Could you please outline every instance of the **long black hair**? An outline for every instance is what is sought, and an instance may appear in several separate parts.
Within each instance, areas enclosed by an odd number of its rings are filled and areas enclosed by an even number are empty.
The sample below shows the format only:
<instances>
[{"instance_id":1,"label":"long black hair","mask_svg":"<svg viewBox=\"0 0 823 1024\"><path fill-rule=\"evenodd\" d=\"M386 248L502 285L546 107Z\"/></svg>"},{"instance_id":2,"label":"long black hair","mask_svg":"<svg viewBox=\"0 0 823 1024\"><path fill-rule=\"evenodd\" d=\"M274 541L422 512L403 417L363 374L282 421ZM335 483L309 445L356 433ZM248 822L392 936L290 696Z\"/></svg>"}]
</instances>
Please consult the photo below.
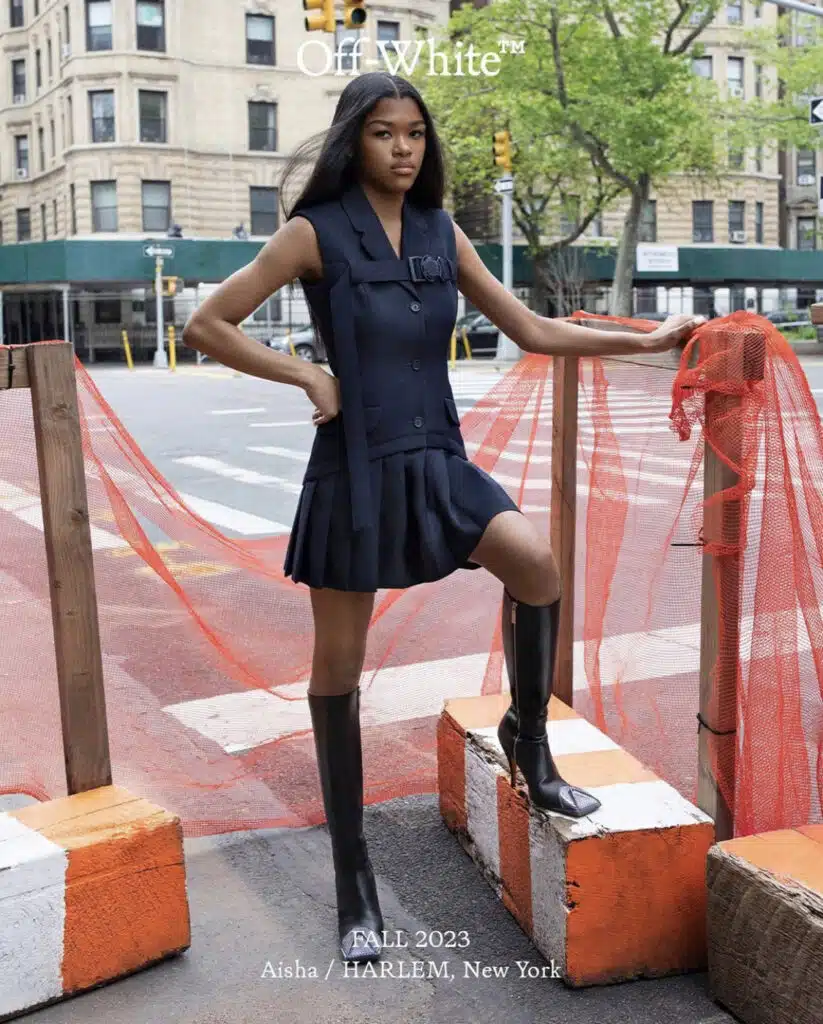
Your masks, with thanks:
<instances>
[{"instance_id":1,"label":"long black hair","mask_svg":"<svg viewBox=\"0 0 823 1024\"><path fill-rule=\"evenodd\" d=\"M361 131L367 116L382 98L412 98L419 107L426 126L425 151L419 173L407 194L410 201L420 208L442 208L445 184L443 152L431 115L418 90L407 79L384 72L376 71L362 74L351 79L340 96L329 128L300 145L290 158L281 177L280 198L283 211L288 219L302 208L340 197L347 188L359 178L359 148ZM314 160L311 175L288 211L284 196L290 177Z\"/></svg>"}]
</instances>

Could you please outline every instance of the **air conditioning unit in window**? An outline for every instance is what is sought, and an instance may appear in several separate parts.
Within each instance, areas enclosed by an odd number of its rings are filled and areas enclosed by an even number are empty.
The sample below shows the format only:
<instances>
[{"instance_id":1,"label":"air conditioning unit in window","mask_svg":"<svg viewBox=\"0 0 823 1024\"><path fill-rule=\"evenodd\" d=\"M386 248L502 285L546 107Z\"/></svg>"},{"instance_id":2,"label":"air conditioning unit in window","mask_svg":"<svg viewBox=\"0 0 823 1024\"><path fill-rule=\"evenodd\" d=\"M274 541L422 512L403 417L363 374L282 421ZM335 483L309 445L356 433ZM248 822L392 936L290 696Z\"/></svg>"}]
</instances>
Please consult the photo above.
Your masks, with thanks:
<instances>
[{"instance_id":1,"label":"air conditioning unit in window","mask_svg":"<svg viewBox=\"0 0 823 1024\"><path fill-rule=\"evenodd\" d=\"M71 45L66 43L62 45L61 54L62 59L67 60L71 55Z\"/></svg>"},{"instance_id":2,"label":"air conditioning unit in window","mask_svg":"<svg viewBox=\"0 0 823 1024\"><path fill-rule=\"evenodd\" d=\"M14 104L22 104L26 102L26 94L15 94L13 98Z\"/></svg>"},{"instance_id":3,"label":"air conditioning unit in window","mask_svg":"<svg viewBox=\"0 0 823 1024\"><path fill-rule=\"evenodd\" d=\"M814 175L808 174L799 174L797 180L797 184L801 186L807 186L815 184L815 179Z\"/></svg>"},{"instance_id":4,"label":"air conditioning unit in window","mask_svg":"<svg viewBox=\"0 0 823 1024\"><path fill-rule=\"evenodd\" d=\"M740 83L734 82L729 82L728 89L730 97L739 98L743 98L743 87Z\"/></svg>"},{"instance_id":5,"label":"air conditioning unit in window","mask_svg":"<svg viewBox=\"0 0 823 1024\"><path fill-rule=\"evenodd\" d=\"M730 241L733 243L745 243L746 239L746 232L743 230L736 230L730 232Z\"/></svg>"},{"instance_id":6,"label":"air conditioning unit in window","mask_svg":"<svg viewBox=\"0 0 823 1024\"><path fill-rule=\"evenodd\" d=\"M27 168L19 167L16 170L16 175L17 179L22 180L27 179L29 175Z\"/></svg>"}]
</instances>

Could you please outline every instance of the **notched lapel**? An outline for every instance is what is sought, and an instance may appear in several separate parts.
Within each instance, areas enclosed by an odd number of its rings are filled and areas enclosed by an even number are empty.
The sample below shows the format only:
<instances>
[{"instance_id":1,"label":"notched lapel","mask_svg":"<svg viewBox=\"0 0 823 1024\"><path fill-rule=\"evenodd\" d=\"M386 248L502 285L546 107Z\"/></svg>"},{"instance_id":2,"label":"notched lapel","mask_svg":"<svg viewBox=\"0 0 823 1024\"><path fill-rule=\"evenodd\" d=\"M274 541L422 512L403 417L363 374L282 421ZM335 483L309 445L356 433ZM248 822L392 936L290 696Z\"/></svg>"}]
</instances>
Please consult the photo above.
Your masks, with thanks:
<instances>
[{"instance_id":1,"label":"notched lapel","mask_svg":"<svg viewBox=\"0 0 823 1024\"><path fill-rule=\"evenodd\" d=\"M371 259L396 261L397 257L380 220L359 184L355 183L341 196L341 203L353 227L360 235L361 245ZM406 198L403 205L402 222L401 260L413 255L425 255L429 250L427 223L423 214ZM420 299L419 292L411 281L397 282L416 298Z\"/></svg>"}]
</instances>

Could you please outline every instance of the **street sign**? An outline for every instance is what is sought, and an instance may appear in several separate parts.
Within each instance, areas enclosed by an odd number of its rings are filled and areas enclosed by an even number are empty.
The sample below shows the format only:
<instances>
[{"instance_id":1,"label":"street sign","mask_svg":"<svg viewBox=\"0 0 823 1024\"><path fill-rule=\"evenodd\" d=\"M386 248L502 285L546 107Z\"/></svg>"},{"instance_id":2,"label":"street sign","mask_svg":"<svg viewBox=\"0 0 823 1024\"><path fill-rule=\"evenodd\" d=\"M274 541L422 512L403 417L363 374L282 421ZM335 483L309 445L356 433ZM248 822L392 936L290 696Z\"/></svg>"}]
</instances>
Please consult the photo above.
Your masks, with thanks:
<instances>
[{"instance_id":1,"label":"street sign","mask_svg":"<svg viewBox=\"0 0 823 1024\"><path fill-rule=\"evenodd\" d=\"M168 259L173 257L174 253L174 247L170 246L162 246L152 243L143 246L143 252L144 256L150 258L164 258Z\"/></svg>"},{"instance_id":2,"label":"street sign","mask_svg":"<svg viewBox=\"0 0 823 1024\"><path fill-rule=\"evenodd\" d=\"M810 110L809 123L813 125L823 125L823 97L815 97L810 100Z\"/></svg>"},{"instance_id":3,"label":"street sign","mask_svg":"<svg viewBox=\"0 0 823 1024\"><path fill-rule=\"evenodd\" d=\"M513 178L509 177L507 178L501 178L496 180L494 184L494 191L498 194L508 194L513 192Z\"/></svg>"}]
</instances>

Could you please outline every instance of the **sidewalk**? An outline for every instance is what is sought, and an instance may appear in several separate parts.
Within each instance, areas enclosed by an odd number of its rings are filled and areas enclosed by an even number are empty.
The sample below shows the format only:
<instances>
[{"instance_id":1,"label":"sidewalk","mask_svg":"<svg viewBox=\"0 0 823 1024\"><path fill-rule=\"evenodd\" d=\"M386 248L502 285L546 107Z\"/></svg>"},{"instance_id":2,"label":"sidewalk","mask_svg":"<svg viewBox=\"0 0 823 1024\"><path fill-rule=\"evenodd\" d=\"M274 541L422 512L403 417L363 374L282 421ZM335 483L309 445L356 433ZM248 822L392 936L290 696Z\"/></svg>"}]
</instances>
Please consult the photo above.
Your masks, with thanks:
<instances>
[{"instance_id":1,"label":"sidewalk","mask_svg":"<svg viewBox=\"0 0 823 1024\"><path fill-rule=\"evenodd\" d=\"M367 808L365 828L375 868L386 930L408 944L385 952L386 976L368 976L362 967L347 978L337 952L333 875L326 827L236 834L187 841L187 872L192 921L192 947L186 954L131 977L31 1015L32 1024L82 1024L100 1019L108 1024L270 1024L274 1021L320 1024L536 1024L732 1024L733 1019L707 997L704 973L574 991L549 977L521 978L519 965L543 968L546 964L492 892L442 822L435 795L391 801ZM464 962L492 968L487 977L465 976ZM440 948L416 944L427 937Z\"/></svg>"}]
</instances>

